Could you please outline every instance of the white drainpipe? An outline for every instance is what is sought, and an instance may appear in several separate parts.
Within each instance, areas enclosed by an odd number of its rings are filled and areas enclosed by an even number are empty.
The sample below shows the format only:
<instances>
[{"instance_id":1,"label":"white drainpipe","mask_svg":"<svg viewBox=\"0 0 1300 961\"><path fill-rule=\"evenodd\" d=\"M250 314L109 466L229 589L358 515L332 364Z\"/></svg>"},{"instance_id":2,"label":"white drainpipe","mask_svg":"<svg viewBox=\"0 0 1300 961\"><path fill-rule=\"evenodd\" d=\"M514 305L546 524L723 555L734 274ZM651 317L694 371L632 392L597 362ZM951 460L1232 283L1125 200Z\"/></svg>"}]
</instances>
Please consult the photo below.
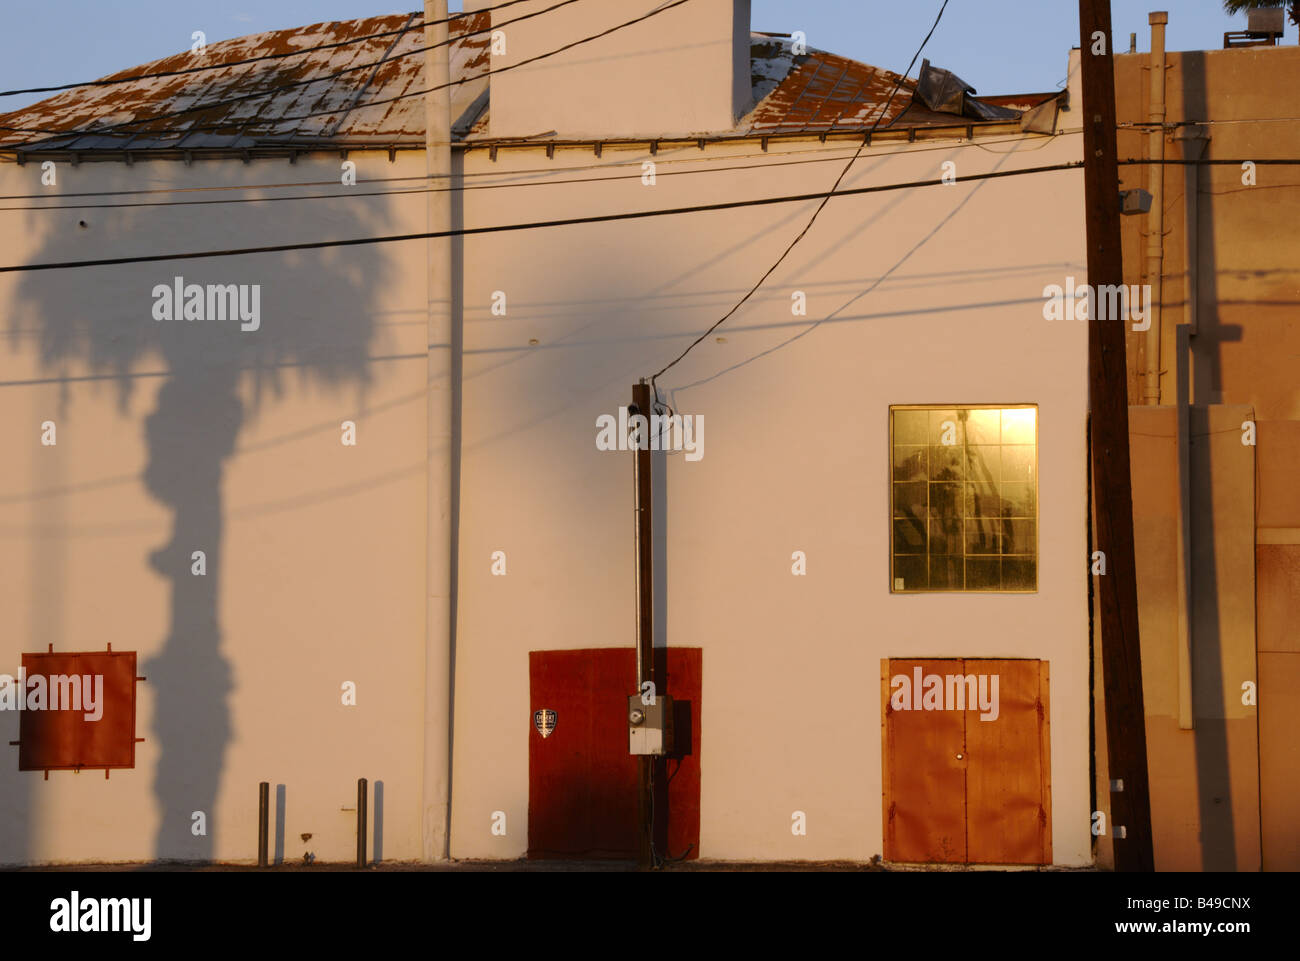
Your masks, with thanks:
<instances>
[{"instance_id":1,"label":"white drainpipe","mask_svg":"<svg viewBox=\"0 0 1300 961\"><path fill-rule=\"evenodd\" d=\"M448 237L428 240L427 464L425 685L422 796L422 848L424 861L445 860L449 855L451 756L451 615L452 531L451 502L453 444L453 392L451 246ZM426 169L435 186L446 185L451 172L450 111L447 0L424 0L425 45L442 44L426 51L425 73L426 147ZM434 191L427 194L429 231L450 230L450 191Z\"/></svg>"},{"instance_id":2,"label":"white drainpipe","mask_svg":"<svg viewBox=\"0 0 1300 961\"><path fill-rule=\"evenodd\" d=\"M1153 124L1149 136L1148 158L1151 162L1150 188L1151 206L1148 215L1146 253L1146 276L1151 288L1150 325L1146 333L1146 352L1145 403L1155 405L1160 403L1162 284L1163 256L1163 208L1165 93L1165 26L1168 20L1168 12L1151 12L1148 17L1151 28L1151 76L1148 121Z\"/></svg>"},{"instance_id":3,"label":"white drainpipe","mask_svg":"<svg viewBox=\"0 0 1300 961\"><path fill-rule=\"evenodd\" d=\"M1193 640L1192 624L1194 588L1192 566L1190 443L1190 408L1194 400L1192 389L1193 375L1190 338L1196 334L1199 293L1198 264L1198 216L1199 167L1190 163L1184 166L1184 265L1185 273L1183 321L1178 327L1176 339L1176 364L1177 446L1179 477L1179 522L1177 542L1178 634L1177 663L1178 685L1178 721L1180 730L1194 730L1194 711L1192 677ZM1208 137L1201 127L1183 126L1175 136L1181 147L1183 160L1198 161L1204 152Z\"/></svg>"},{"instance_id":4,"label":"white drainpipe","mask_svg":"<svg viewBox=\"0 0 1300 961\"><path fill-rule=\"evenodd\" d=\"M1184 166L1185 182L1185 203L1184 258L1186 275L1184 323L1188 325L1190 334L1195 335L1199 329L1197 316L1199 288L1198 267L1199 252L1198 219L1199 167L1191 162ZM1203 155L1209 138L1202 128L1193 126L1181 127L1175 138L1181 144L1184 161L1199 161Z\"/></svg>"}]
</instances>

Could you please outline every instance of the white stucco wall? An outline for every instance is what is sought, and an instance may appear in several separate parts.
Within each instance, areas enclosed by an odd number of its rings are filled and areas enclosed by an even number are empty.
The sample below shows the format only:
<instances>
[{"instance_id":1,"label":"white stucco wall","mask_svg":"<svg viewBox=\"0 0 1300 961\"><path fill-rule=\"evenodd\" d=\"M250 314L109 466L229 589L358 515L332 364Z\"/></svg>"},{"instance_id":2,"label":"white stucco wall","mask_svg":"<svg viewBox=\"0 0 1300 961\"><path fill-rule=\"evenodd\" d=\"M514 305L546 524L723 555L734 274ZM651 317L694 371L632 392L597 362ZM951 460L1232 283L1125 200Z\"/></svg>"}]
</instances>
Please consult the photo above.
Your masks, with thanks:
<instances>
[{"instance_id":1,"label":"white stucco wall","mask_svg":"<svg viewBox=\"0 0 1300 961\"><path fill-rule=\"evenodd\" d=\"M1086 324L1043 320L1043 286L1085 276L1082 175L1069 171L839 199L746 307L660 380L677 411L706 419L704 458L667 457L666 641L703 650L702 858L868 858L882 851L879 665L881 657L1038 657L1051 663L1053 851L1060 865L1090 861L1085 506ZM631 455L595 449L596 418L628 402L632 384L662 367L733 304L778 256L816 206L805 203L465 238L464 400L453 844L455 857L517 857L528 848L524 831L493 837L490 812L503 809L514 826L528 823L528 650L632 645L634 620ZM890 595L888 407L932 403L1036 403L1040 419L1039 587L1035 595ZM604 184L562 184L596 165L639 176L642 150L583 151L470 153L466 173L554 185L465 192L465 223L478 225L826 190L854 148L811 141L759 150L757 143L660 151L654 187L634 176ZM1010 143L917 142L873 146L844 180L844 188L938 177L948 159L962 175L1079 160L1080 137ZM793 290L807 292L808 317L791 316ZM490 556L506 551L509 575L491 576ZM794 809L808 814L807 837L789 831ZM808 576L790 574L795 549L808 555ZM508 315L490 313L493 291L506 292Z\"/></svg>"},{"instance_id":2,"label":"white stucco wall","mask_svg":"<svg viewBox=\"0 0 1300 961\"><path fill-rule=\"evenodd\" d=\"M355 778L383 781L383 857L418 858L421 727L423 718L426 303L424 243L417 243L0 276L0 451L0 672L16 673L22 651L138 650L140 668L135 770L19 774L13 746L0 769L0 861L255 857L258 781L271 782L273 832L276 785L285 785L284 857L347 860L355 848ZM213 249L426 230L424 194L401 197L59 211L0 211L3 264ZM313 182L336 185L252 192L171 193L83 199L94 204L268 195L345 193L411 185L364 183L368 178L423 175L423 154L353 153L361 184L342 188L338 155L298 160L226 161L57 164L58 186L41 187L39 164L0 166L0 194L13 195ZM179 274L189 282L261 283L261 329L242 333L235 322L152 320L152 288ZM151 554L171 541L176 504L190 520L176 554L151 567ZM207 576L191 576L190 549L208 551ZM18 739L18 716L0 713L0 739ZM57 423L57 447L42 447L40 424ZM357 446L341 445L342 421L357 424ZM191 834L191 813L205 811L208 836ZM342 682L357 683L356 707L341 704ZM223 463L212 452L232 438L235 450Z\"/></svg>"},{"instance_id":3,"label":"white stucco wall","mask_svg":"<svg viewBox=\"0 0 1300 961\"><path fill-rule=\"evenodd\" d=\"M751 106L749 0L721 0L678 6L624 27L664 5L654 0L603 0L598 4L575 4L555 8L553 0L532 0L493 13L491 132L496 138L524 138L555 131L563 138L705 133L727 129ZM607 35L554 56L546 56L561 46L608 31ZM471 2L466 9L485 6Z\"/></svg>"}]
</instances>

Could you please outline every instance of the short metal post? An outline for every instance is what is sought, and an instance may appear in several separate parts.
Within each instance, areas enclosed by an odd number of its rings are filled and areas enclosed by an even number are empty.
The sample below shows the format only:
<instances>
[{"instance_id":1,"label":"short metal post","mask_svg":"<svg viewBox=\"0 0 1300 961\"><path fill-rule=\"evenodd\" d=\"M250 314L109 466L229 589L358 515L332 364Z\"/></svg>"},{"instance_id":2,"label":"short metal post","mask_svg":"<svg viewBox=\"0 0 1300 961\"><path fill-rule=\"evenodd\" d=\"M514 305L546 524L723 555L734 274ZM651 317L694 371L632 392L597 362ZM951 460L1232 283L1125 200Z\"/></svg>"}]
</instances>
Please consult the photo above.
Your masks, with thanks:
<instances>
[{"instance_id":1,"label":"short metal post","mask_svg":"<svg viewBox=\"0 0 1300 961\"><path fill-rule=\"evenodd\" d=\"M357 867L366 867L367 855L366 835L367 829L367 782L365 778L358 779L357 792Z\"/></svg>"},{"instance_id":2,"label":"short metal post","mask_svg":"<svg viewBox=\"0 0 1300 961\"><path fill-rule=\"evenodd\" d=\"M268 865L269 782L259 782L258 845L258 867L264 867Z\"/></svg>"}]
</instances>

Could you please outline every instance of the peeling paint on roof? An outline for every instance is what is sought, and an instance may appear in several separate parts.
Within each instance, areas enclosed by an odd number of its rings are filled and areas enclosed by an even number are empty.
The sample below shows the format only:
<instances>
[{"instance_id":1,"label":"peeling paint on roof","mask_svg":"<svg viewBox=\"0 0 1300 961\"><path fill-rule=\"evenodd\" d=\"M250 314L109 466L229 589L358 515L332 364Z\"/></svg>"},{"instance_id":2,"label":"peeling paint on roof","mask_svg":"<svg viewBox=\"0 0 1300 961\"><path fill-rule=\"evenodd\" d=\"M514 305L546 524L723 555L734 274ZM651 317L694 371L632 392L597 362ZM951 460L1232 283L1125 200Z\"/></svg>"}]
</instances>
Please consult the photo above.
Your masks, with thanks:
<instances>
[{"instance_id":1,"label":"peeling paint on roof","mask_svg":"<svg viewBox=\"0 0 1300 961\"><path fill-rule=\"evenodd\" d=\"M878 122L882 128L898 117L910 102L915 82L884 70L811 48L805 53L794 55L791 40L763 38L751 44L751 75L754 80L755 107L741 123L752 132L763 134L862 130ZM897 85L899 91L889 100Z\"/></svg>"},{"instance_id":2,"label":"peeling paint on roof","mask_svg":"<svg viewBox=\"0 0 1300 961\"><path fill-rule=\"evenodd\" d=\"M358 42L297 57L267 60L169 77L148 77L132 83L70 90L0 118L0 135L0 146L25 144L32 148L66 151L124 150L251 149L269 145L386 145L425 141L423 97L392 98L424 89L425 33L420 12L344 21L262 33L208 45L203 60L220 64L366 37ZM490 27L490 13L475 13L452 20L449 57L452 81L465 80L452 88L452 117L461 117L487 88L487 79L472 79L489 69L489 33L464 36ZM191 68L204 62L188 51L109 76L109 80ZM99 131L63 137L23 130ZM221 104L212 108L149 120L207 103ZM271 88L282 88L265 97L248 97ZM143 122L115 130L104 129L138 120Z\"/></svg>"},{"instance_id":3,"label":"peeling paint on roof","mask_svg":"<svg viewBox=\"0 0 1300 961\"><path fill-rule=\"evenodd\" d=\"M418 11L273 31L208 45L206 59L231 66L173 77L151 77L111 86L77 88L0 118L0 140L0 149L75 151L79 152L336 147L424 146L424 99L414 94L424 89L424 28ZM916 80L812 48L795 55L789 38L754 32L751 37L751 78L754 106L731 130L710 132L722 136L843 133L892 126L952 125L958 118L929 110L915 98ZM451 57L453 137L468 142L491 142L489 121L490 13L478 12L453 19ZM112 75L109 80L194 67L196 55L186 52ZM368 39L307 55L239 64L232 62L360 38ZM987 99L1019 108L1041 102L1051 94ZM207 103L217 106L152 120ZM269 96L252 96L274 88Z\"/></svg>"}]
</instances>

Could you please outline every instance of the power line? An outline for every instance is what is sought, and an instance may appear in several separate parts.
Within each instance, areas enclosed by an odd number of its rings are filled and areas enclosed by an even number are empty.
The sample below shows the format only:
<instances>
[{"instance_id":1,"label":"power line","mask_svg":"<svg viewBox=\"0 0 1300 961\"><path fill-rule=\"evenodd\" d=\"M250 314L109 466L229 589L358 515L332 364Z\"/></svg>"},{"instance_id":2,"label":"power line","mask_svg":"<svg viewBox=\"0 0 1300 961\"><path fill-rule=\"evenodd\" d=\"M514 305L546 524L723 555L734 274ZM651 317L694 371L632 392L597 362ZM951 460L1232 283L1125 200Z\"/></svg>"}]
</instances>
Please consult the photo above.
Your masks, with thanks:
<instances>
[{"instance_id":1,"label":"power line","mask_svg":"<svg viewBox=\"0 0 1300 961\"><path fill-rule=\"evenodd\" d=\"M1292 123L1299 122L1300 118L1283 118L1245 118L1208 120L1156 121L1128 121L1116 123L1118 128L1123 129L1146 127L1170 127L1227 125L1232 124L1285 122Z\"/></svg>"},{"instance_id":2,"label":"power line","mask_svg":"<svg viewBox=\"0 0 1300 961\"><path fill-rule=\"evenodd\" d=\"M98 135L128 127L134 127L189 114L205 112L219 108L271 96L283 91L335 79L347 73L376 67L457 42L466 38L493 32L497 29L550 12L579 0L561 0L552 6L494 25L450 37L446 40L400 53L390 58L387 53L380 60L349 66L332 73L275 85L263 90L235 97L203 103L149 117L135 119L80 132L70 131L55 131L44 128L17 128L0 125L0 129L28 133L41 133L52 135L45 139L60 139L73 136ZM479 74L431 89L440 89L476 79L486 74ZM409 24L400 33L412 32L416 25ZM330 115L340 111L336 108L316 115ZM217 129L231 124L227 123L208 126ZM189 133L205 128L189 127ZM276 118L278 122L298 118ZM132 136L145 132L137 130Z\"/></svg>"},{"instance_id":3,"label":"power line","mask_svg":"<svg viewBox=\"0 0 1300 961\"><path fill-rule=\"evenodd\" d=\"M508 0L493 6L459 14L440 20L408 24L398 29L373 33L344 40L306 47L292 51L268 54L216 64L209 64L181 69L138 74L123 78L105 79L51 86L0 91L0 97L36 93L55 92L83 87L99 87L134 82L139 80L180 76L198 72L297 56L322 50L338 48L403 33L416 28L448 24L460 19L466 19L476 14L509 7L528 0Z\"/></svg>"},{"instance_id":4,"label":"power line","mask_svg":"<svg viewBox=\"0 0 1300 961\"><path fill-rule=\"evenodd\" d=\"M0 206L0 211L106 210L127 208L250 203L385 196L523 188L640 180L644 174L637 172L603 177L584 177L533 181L367 191L346 190L327 194L306 194L272 197L241 197L207 200ZM739 164L691 170L661 171L656 176L668 177L738 171L759 171L771 168L840 161L843 157L835 156L755 164ZM202 191L244 189L248 190L306 186L338 186L337 180L286 184L191 188L174 188L180 191ZM982 143L968 142L894 151L878 155L888 157L974 146L984 149ZM155 193L164 191L118 191L97 193L56 195L52 200L64 197ZM489 172L480 176L509 176L523 172L542 173L554 172L554 168L536 168L530 171ZM363 183L427 180L425 176L381 178ZM45 199L43 194L4 197L0 199ZM737 155L731 160L772 155L759 153ZM1024 143L1025 137L1001 139L993 142ZM608 167L640 166L640 161L632 163L612 164ZM688 162L698 162L694 157Z\"/></svg>"},{"instance_id":5,"label":"power line","mask_svg":"<svg viewBox=\"0 0 1300 961\"><path fill-rule=\"evenodd\" d=\"M1216 165L1239 166L1245 163L1250 163L1260 166L1267 166L1274 165L1285 166L1300 165L1300 159L1292 158L1271 158L1259 159L1248 158L1244 159L1199 159L1195 160L1175 159L1121 159L1116 162L1120 165L1166 165L1185 166Z\"/></svg>"},{"instance_id":6,"label":"power line","mask_svg":"<svg viewBox=\"0 0 1300 961\"><path fill-rule=\"evenodd\" d=\"M506 187L541 186L543 182L518 184L488 185L460 188L427 188L395 189L371 191L347 191L331 194L309 194L273 197L246 197L205 200L173 201L147 201L116 203L99 203L23 206L0 206L0 211L114 210L114 209L255 203L392 196L455 191L462 189L487 189L493 186ZM604 178L618 181L624 177ZM585 182L580 181L567 181L568 183Z\"/></svg>"},{"instance_id":7,"label":"power line","mask_svg":"<svg viewBox=\"0 0 1300 961\"><path fill-rule=\"evenodd\" d=\"M427 88L355 105L361 109L386 104L448 88L515 69L553 56L651 18L690 1L686 0L674 0L644 15L528 59L509 65ZM49 134L45 140L95 135L127 126L135 126L204 109L212 109L225 103L266 95L274 90L231 101L216 101L209 104L161 114L156 117L130 121L95 129L76 131L55 131L39 128L13 128L0 125L0 128L18 132ZM273 123L278 124L337 114L340 110L336 107L295 116L275 117ZM186 135L200 131L224 129L232 125L229 120L223 123L188 126L185 130ZM422 51L412 51L398 55L395 59ZM577 0L563 0L560 6ZM544 10L526 16L534 16L548 11ZM327 78L315 78L314 82ZM137 131L136 135L148 131Z\"/></svg>"},{"instance_id":8,"label":"power line","mask_svg":"<svg viewBox=\"0 0 1300 961\"><path fill-rule=\"evenodd\" d=\"M19 272L197 259L312 249L319 249L492 233L648 218L825 199L963 182L977 181L1083 168L1083 161L1071 161L1058 164L962 176L946 179L922 180L833 191L780 196L647 211L639 211L542 221L418 233L195 252L163 254L37 264L0 266L0 273Z\"/></svg>"},{"instance_id":9,"label":"power line","mask_svg":"<svg viewBox=\"0 0 1300 961\"><path fill-rule=\"evenodd\" d=\"M889 97L863 141L845 166L808 221L776 260L750 289L724 315L701 334L675 358L651 377L650 383L658 406L657 378L677 364L710 334L724 323L740 309L782 263L794 248L807 234L849 171L858 160L872 133L879 126L902 83L931 37L941 19L949 0L943 0L941 7L929 31L921 43L905 71L899 75L899 79Z\"/></svg>"}]
</instances>

